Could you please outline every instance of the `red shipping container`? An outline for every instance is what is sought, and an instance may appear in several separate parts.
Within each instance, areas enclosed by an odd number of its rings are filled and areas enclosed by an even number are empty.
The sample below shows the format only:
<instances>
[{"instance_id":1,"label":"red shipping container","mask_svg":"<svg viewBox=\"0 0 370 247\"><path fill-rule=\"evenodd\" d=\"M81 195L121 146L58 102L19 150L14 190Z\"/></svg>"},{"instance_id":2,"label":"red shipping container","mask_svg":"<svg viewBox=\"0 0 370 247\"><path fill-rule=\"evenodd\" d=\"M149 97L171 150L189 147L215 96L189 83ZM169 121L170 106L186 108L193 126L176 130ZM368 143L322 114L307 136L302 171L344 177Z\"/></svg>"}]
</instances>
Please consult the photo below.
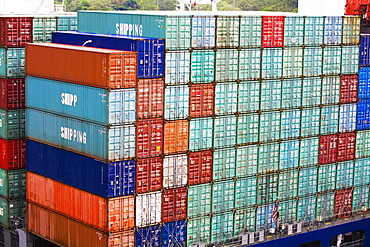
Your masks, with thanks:
<instances>
[{"instance_id":1,"label":"red shipping container","mask_svg":"<svg viewBox=\"0 0 370 247\"><path fill-rule=\"evenodd\" d=\"M183 187L181 188L172 189L168 190L165 190L162 195L162 221L165 223L173 222L182 220L186 219L187 215L187 188Z\"/></svg>"},{"instance_id":2,"label":"red shipping container","mask_svg":"<svg viewBox=\"0 0 370 247\"><path fill-rule=\"evenodd\" d=\"M29 232L56 244L61 246L88 247L135 247L135 231L133 230L124 231L116 233L109 233L93 228L69 218L46 209L37 205L31 203L27 203L27 229Z\"/></svg>"},{"instance_id":3,"label":"red shipping container","mask_svg":"<svg viewBox=\"0 0 370 247\"><path fill-rule=\"evenodd\" d=\"M266 48L277 47L283 47L284 45L284 25L285 17L283 16L263 16L262 19L262 47Z\"/></svg>"},{"instance_id":4,"label":"red shipping container","mask_svg":"<svg viewBox=\"0 0 370 247\"><path fill-rule=\"evenodd\" d=\"M345 15L356 15L360 16L364 14L365 14L363 10L366 10L366 6L368 5L370 5L370 1L368 0L347 0L346 2L345 11ZM370 7L370 6L368 6L367 9L369 9Z\"/></svg>"},{"instance_id":5,"label":"red shipping container","mask_svg":"<svg viewBox=\"0 0 370 247\"><path fill-rule=\"evenodd\" d=\"M0 168L8 170L15 169L22 169L26 167L26 143L25 139L10 140L0 139L0 147L3 153L2 153L0 161Z\"/></svg>"},{"instance_id":6,"label":"red shipping container","mask_svg":"<svg viewBox=\"0 0 370 247\"><path fill-rule=\"evenodd\" d=\"M169 121L165 122L164 127L164 141L163 145L164 151L165 154L169 154L184 153L188 151L189 127L189 122L186 120L178 120L174 121Z\"/></svg>"},{"instance_id":7,"label":"red shipping container","mask_svg":"<svg viewBox=\"0 0 370 247\"><path fill-rule=\"evenodd\" d=\"M140 159L137 160L136 169L136 193L146 193L151 192L158 191L162 189L162 185L163 163L163 159L159 157L154 158Z\"/></svg>"},{"instance_id":8,"label":"red shipping container","mask_svg":"<svg viewBox=\"0 0 370 247\"><path fill-rule=\"evenodd\" d=\"M14 79L8 79L0 78L1 89L0 104L0 108L5 109L12 109L25 108L25 80L24 78Z\"/></svg>"},{"instance_id":9,"label":"red shipping container","mask_svg":"<svg viewBox=\"0 0 370 247\"><path fill-rule=\"evenodd\" d=\"M199 117L206 117L213 116L214 106L214 92L215 88L213 84L193 84L190 88L190 117L196 118Z\"/></svg>"},{"instance_id":10,"label":"red shipping container","mask_svg":"<svg viewBox=\"0 0 370 247\"><path fill-rule=\"evenodd\" d=\"M24 47L26 43L32 42L32 19L34 19L30 17L12 16L6 17L0 17L0 47Z\"/></svg>"},{"instance_id":11,"label":"red shipping container","mask_svg":"<svg viewBox=\"0 0 370 247\"><path fill-rule=\"evenodd\" d=\"M136 110L138 119L154 118L163 117L164 101L164 83L163 79L140 79L137 83L137 106Z\"/></svg>"},{"instance_id":12,"label":"red shipping container","mask_svg":"<svg viewBox=\"0 0 370 247\"><path fill-rule=\"evenodd\" d=\"M343 75L341 78L340 100L341 103L356 103L358 99L357 100L358 96L357 92L358 90L358 75Z\"/></svg>"},{"instance_id":13,"label":"red shipping container","mask_svg":"<svg viewBox=\"0 0 370 247\"><path fill-rule=\"evenodd\" d=\"M353 188L349 188L345 189L336 191L335 196L335 205L334 212L336 217L339 218L347 217L351 215L352 211L353 192Z\"/></svg>"},{"instance_id":14,"label":"red shipping container","mask_svg":"<svg viewBox=\"0 0 370 247\"><path fill-rule=\"evenodd\" d=\"M163 153L162 149L163 133L163 120L157 119L151 119L147 120L143 120L137 121L136 126L136 132L137 130L136 139L136 155L138 158L142 158L159 156Z\"/></svg>"},{"instance_id":15,"label":"red shipping container","mask_svg":"<svg viewBox=\"0 0 370 247\"><path fill-rule=\"evenodd\" d=\"M27 201L31 202L61 214L86 224L90 226L95 227L104 231L116 232L133 229L135 223L134 218L135 203L134 196L126 196L107 199L81 190L42 176L27 171L26 182L26 189Z\"/></svg>"},{"instance_id":16,"label":"red shipping container","mask_svg":"<svg viewBox=\"0 0 370 247\"><path fill-rule=\"evenodd\" d=\"M135 52L114 50L97 48L78 46L49 43L28 43L26 46L26 74L32 76L74 83L89 86L107 89L132 88L136 86L137 76L137 53Z\"/></svg>"},{"instance_id":17,"label":"red shipping container","mask_svg":"<svg viewBox=\"0 0 370 247\"><path fill-rule=\"evenodd\" d=\"M193 152L189 154L188 168L188 184L190 185L194 185L206 183L210 182L212 179L212 173L213 155L212 151L207 151Z\"/></svg>"},{"instance_id":18,"label":"red shipping container","mask_svg":"<svg viewBox=\"0 0 370 247\"><path fill-rule=\"evenodd\" d=\"M352 160L355 159L355 155L356 137L356 133L354 132L350 132L348 133L344 133L338 134L338 158L337 158L339 162L344 161Z\"/></svg>"},{"instance_id":19,"label":"red shipping container","mask_svg":"<svg viewBox=\"0 0 370 247\"><path fill-rule=\"evenodd\" d=\"M333 163L337 161L338 145L338 135L334 134L336 135L331 135L321 136L320 139L319 158L319 164L328 164Z\"/></svg>"}]
</instances>

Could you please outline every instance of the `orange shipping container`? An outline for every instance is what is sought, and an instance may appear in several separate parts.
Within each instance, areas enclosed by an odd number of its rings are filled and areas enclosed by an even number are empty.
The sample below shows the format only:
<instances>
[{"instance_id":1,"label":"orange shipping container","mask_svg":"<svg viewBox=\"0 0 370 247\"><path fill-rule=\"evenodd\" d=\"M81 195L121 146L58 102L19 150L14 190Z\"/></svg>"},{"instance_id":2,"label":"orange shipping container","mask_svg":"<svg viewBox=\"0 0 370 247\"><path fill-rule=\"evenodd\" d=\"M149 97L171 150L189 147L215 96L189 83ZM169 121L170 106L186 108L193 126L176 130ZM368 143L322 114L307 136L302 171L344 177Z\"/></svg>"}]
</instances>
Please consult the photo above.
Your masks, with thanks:
<instances>
[{"instance_id":1,"label":"orange shipping container","mask_svg":"<svg viewBox=\"0 0 370 247\"><path fill-rule=\"evenodd\" d=\"M169 121L165 122L164 127L164 153L166 154L170 154L183 153L187 151L188 151L189 127L189 122L186 120L177 120L175 121Z\"/></svg>"},{"instance_id":2,"label":"orange shipping container","mask_svg":"<svg viewBox=\"0 0 370 247\"><path fill-rule=\"evenodd\" d=\"M26 73L27 75L62 81L107 89L130 88L136 86L137 74L137 52L122 51L106 49L87 47L47 43L30 43L26 45Z\"/></svg>"},{"instance_id":3,"label":"orange shipping container","mask_svg":"<svg viewBox=\"0 0 370 247\"><path fill-rule=\"evenodd\" d=\"M58 245L64 246L77 247L134 247L134 230L127 231L111 234L104 232L88 226L56 213L34 204L28 202L27 207L27 229L29 232L48 240Z\"/></svg>"},{"instance_id":4,"label":"orange shipping container","mask_svg":"<svg viewBox=\"0 0 370 247\"><path fill-rule=\"evenodd\" d=\"M67 185L31 172L27 172L26 183L27 189L26 193L28 201L87 224L91 226L96 227L104 231L116 232L133 229L134 225L134 196L126 196L107 199L84 191Z\"/></svg>"}]
</instances>

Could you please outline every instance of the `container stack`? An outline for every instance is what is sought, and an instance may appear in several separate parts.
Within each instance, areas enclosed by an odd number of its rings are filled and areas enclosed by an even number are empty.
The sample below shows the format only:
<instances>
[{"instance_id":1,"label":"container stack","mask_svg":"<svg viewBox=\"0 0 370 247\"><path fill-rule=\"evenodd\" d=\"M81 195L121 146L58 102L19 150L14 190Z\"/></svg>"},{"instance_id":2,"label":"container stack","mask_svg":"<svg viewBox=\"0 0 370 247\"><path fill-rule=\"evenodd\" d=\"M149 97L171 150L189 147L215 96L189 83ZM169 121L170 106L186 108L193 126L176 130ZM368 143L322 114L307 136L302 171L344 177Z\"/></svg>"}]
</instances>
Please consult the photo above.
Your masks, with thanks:
<instances>
[{"instance_id":1,"label":"container stack","mask_svg":"<svg viewBox=\"0 0 370 247\"><path fill-rule=\"evenodd\" d=\"M61 44L27 45L27 145L28 165L27 169L28 231L62 245L87 246L77 241L95 241L93 246L148 246L192 246L240 239L245 245L262 239L264 231L277 228L277 223L287 225L290 230L295 225L349 216L369 206L369 192L367 178L367 133L360 129L357 113L357 92L361 93L358 75L359 39L360 19L356 17L305 17L297 15L247 15L239 13L180 15L174 12L152 14L143 12L82 12L78 14L78 32L55 32L52 41ZM131 61L121 79L118 63L97 61L91 54L102 52L117 54L126 48L110 45L117 35L150 37L165 40L164 57L152 56L140 61L140 51L136 63ZM88 240L65 238L57 228L73 224L67 234L74 236L72 228L79 227ZM165 62L163 73L156 73L153 80L141 73L160 60ZM120 90L132 90L133 95L123 97L112 95ZM45 230L40 223L45 217L54 228ZM101 80L115 79L113 87L102 86ZM96 97L105 109L90 101L89 97ZM70 195L70 204L65 205L65 194ZM92 229L99 229L100 242ZM137 77L128 73L137 68ZM80 199L96 196L96 201ZM113 102L122 111L113 110ZM90 46L100 48L76 47L71 45ZM105 91L93 93L98 88ZM104 122L94 117L104 117Z\"/></svg>"}]
</instances>

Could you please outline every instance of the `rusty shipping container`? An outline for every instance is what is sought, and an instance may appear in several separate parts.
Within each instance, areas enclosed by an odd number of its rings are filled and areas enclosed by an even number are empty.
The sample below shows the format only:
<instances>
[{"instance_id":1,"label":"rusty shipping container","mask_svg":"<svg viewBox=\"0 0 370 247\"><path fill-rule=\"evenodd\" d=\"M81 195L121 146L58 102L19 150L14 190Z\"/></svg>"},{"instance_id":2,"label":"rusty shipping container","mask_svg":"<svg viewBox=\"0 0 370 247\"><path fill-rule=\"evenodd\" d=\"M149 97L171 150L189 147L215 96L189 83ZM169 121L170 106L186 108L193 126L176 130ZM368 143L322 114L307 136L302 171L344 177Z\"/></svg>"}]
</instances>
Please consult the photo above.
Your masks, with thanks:
<instances>
[{"instance_id":1,"label":"rusty shipping container","mask_svg":"<svg viewBox=\"0 0 370 247\"><path fill-rule=\"evenodd\" d=\"M26 189L27 201L31 202L56 212L70 218L107 232L118 232L133 229L134 227L134 196L126 196L107 199L81 190L31 172L27 172L26 183Z\"/></svg>"},{"instance_id":2,"label":"rusty shipping container","mask_svg":"<svg viewBox=\"0 0 370 247\"><path fill-rule=\"evenodd\" d=\"M108 89L131 88L136 86L137 76L137 53L135 52L113 50L105 49L46 43L30 43L26 45L26 74L32 76L74 83L83 85Z\"/></svg>"}]
</instances>

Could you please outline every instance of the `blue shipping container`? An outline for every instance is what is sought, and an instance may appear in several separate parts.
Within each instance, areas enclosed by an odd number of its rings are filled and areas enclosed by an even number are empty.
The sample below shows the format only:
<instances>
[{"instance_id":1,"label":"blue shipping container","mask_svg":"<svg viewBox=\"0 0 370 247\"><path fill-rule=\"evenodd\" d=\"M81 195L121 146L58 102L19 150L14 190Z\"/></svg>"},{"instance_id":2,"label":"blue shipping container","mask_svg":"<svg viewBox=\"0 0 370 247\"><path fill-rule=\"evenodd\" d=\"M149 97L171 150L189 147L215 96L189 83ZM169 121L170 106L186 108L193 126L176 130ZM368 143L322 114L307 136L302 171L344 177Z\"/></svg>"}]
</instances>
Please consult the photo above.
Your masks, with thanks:
<instances>
[{"instance_id":1,"label":"blue shipping container","mask_svg":"<svg viewBox=\"0 0 370 247\"><path fill-rule=\"evenodd\" d=\"M185 220L181 220L183 221L177 221L163 224L161 233L162 235L162 247L169 247L176 246L181 247L186 246L187 234L186 228L186 224Z\"/></svg>"},{"instance_id":2,"label":"blue shipping container","mask_svg":"<svg viewBox=\"0 0 370 247\"><path fill-rule=\"evenodd\" d=\"M363 100L358 102L357 113L357 118L356 129L359 130L369 130L370 128L370 101L368 100Z\"/></svg>"},{"instance_id":3,"label":"blue shipping container","mask_svg":"<svg viewBox=\"0 0 370 247\"><path fill-rule=\"evenodd\" d=\"M136 238L136 242L135 246L138 247L149 247L147 246L154 247L158 247L162 246L161 243L161 229L160 225L153 225L155 226L151 226L142 228L138 228L137 227L135 236L136 235L135 240Z\"/></svg>"},{"instance_id":4,"label":"blue shipping container","mask_svg":"<svg viewBox=\"0 0 370 247\"><path fill-rule=\"evenodd\" d=\"M370 35L366 34L361 34L360 41L360 54L359 65L362 66L370 66Z\"/></svg>"},{"instance_id":5,"label":"blue shipping container","mask_svg":"<svg viewBox=\"0 0 370 247\"><path fill-rule=\"evenodd\" d=\"M365 68L360 68L359 72L358 91L358 98L361 99L370 99L370 67L363 67Z\"/></svg>"},{"instance_id":6,"label":"blue shipping container","mask_svg":"<svg viewBox=\"0 0 370 247\"><path fill-rule=\"evenodd\" d=\"M52 35L52 42L55 43L84 46L118 50L121 50L138 52L138 78L160 78L164 76L164 39L149 38L143 37L135 37L114 35L96 34L68 31L70 32L54 32Z\"/></svg>"},{"instance_id":7,"label":"blue shipping container","mask_svg":"<svg viewBox=\"0 0 370 247\"><path fill-rule=\"evenodd\" d=\"M82 155L78 154L37 142L28 139L26 143L27 170L88 192L106 198L118 197L135 194L135 174L136 168L135 161L132 160L107 163Z\"/></svg>"}]
</instances>

